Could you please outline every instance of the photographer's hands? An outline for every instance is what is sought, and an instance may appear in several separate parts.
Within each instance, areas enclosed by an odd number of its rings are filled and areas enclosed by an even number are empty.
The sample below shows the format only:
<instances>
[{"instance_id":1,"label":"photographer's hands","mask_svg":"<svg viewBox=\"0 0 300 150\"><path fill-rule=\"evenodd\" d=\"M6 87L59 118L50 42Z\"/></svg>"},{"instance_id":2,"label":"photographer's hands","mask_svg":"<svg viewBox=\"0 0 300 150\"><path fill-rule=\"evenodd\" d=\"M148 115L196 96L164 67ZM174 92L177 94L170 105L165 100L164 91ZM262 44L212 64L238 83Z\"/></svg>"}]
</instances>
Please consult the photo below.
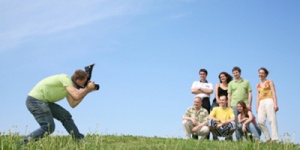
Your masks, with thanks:
<instances>
[{"instance_id":1,"label":"photographer's hands","mask_svg":"<svg viewBox=\"0 0 300 150\"><path fill-rule=\"evenodd\" d=\"M66 87L67 92L68 90L69 95L66 96L68 97L66 97L70 106L73 108L75 108L83 99L87 94L93 91L95 91L95 86L94 82L89 82L87 86L84 88L79 90L72 86L70 86Z\"/></svg>"},{"instance_id":2,"label":"photographer's hands","mask_svg":"<svg viewBox=\"0 0 300 150\"><path fill-rule=\"evenodd\" d=\"M89 81L91 82L88 82L87 86L84 88L88 88L87 89L89 93L96 90L95 88L95 84L94 81Z\"/></svg>"}]
</instances>

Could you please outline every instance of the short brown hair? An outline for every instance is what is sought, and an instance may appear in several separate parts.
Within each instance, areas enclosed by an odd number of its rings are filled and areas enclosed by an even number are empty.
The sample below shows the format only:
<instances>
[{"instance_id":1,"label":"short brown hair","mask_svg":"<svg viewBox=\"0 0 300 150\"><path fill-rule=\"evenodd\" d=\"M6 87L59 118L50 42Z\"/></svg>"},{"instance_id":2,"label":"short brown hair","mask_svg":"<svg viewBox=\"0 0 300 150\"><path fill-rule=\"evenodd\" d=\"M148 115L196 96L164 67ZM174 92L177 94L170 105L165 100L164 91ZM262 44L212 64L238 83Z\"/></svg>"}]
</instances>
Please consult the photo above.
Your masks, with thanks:
<instances>
[{"instance_id":1,"label":"short brown hair","mask_svg":"<svg viewBox=\"0 0 300 150\"><path fill-rule=\"evenodd\" d=\"M239 71L237 72L241 73L241 69L237 66L235 66L234 68L233 66L232 72L235 71Z\"/></svg>"},{"instance_id":2,"label":"short brown hair","mask_svg":"<svg viewBox=\"0 0 300 150\"><path fill-rule=\"evenodd\" d=\"M77 79L82 80L88 77L88 75L85 71L78 69L80 70L76 70L72 76L72 78L75 80L79 80Z\"/></svg>"}]
</instances>

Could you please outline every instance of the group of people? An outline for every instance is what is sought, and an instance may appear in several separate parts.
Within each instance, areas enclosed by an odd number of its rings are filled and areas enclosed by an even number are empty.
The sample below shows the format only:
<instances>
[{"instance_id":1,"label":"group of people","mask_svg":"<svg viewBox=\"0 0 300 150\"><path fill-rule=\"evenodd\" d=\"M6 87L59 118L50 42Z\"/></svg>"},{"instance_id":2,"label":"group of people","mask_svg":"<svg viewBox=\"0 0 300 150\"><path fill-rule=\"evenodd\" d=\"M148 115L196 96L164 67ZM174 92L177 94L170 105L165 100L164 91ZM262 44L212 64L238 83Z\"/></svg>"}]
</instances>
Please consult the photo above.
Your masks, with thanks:
<instances>
[{"instance_id":1,"label":"group of people","mask_svg":"<svg viewBox=\"0 0 300 150\"><path fill-rule=\"evenodd\" d=\"M258 72L261 82L256 85L257 93L256 108L258 119L257 124L251 108L252 102L252 90L249 81L241 78L241 69L235 66L232 70L234 80L231 75L225 72L220 72L219 77L220 82L215 87L215 97L211 106L210 101L210 96L213 92L213 85L206 80L208 73L206 69L200 69L199 73L200 77L200 81L194 81L191 88L191 93L195 95L194 100L194 105L185 112L182 123L185 131L185 135L187 139L191 138L198 139L199 136L209 139L211 131L214 140L218 140L218 136L222 136L226 139L232 140L233 133L236 132L236 139L239 140L249 134L255 138L260 139L261 130L263 132L267 141L278 141L278 133L276 117L276 113L279 109L276 96L275 87L272 80L267 80L268 72L267 68L260 68ZM65 109L56 103L66 97L69 104L72 108L76 107L84 98L88 94L96 90L94 82L88 81L88 74L82 70L76 70L72 76L61 74L51 76L44 79L37 83L29 93L26 100L26 106L40 126L39 128L28 135L21 141L24 143L37 140L49 134L53 133L55 128L54 119L59 120L76 141L84 138L84 135L80 133L72 118L72 115ZM267 117L272 127L272 139L265 123Z\"/></svg>"},{"instance_id":2,"label":"group of people","mask_svg":"<svg viewBox=\"0 0 300 150\"><path fill-rule=\"evenodd\" d=\"M213 140L218 140L218 137L225 137L225 140L233 140L233 135L234 131L237 140L247 139L256 140L260 140L261 131L264 134L266 142L271 142L278 141L278 133L276 113L279 109L277 101L276 93L274 84L272 80L266 79L269 73L267 69L263 67L258 70L258 77L260 78L260 82L256 86L257 93L256 104L257 122L252 110L252 89L249 81L241 77L241 70L238 66L232 68L233 79L231 75L226 72L221 72L218 77L219 77L220 83L216 84L215 89L215 93L213 90L213 85L206 80L208 73L206 69L199 69L200 80L192 82L191 93L195 95L194 100L194 105L187 109L183 117L182 123L185 133L186 140L192 138L196 139L200 136L209 140L211 132L213 136ZM265 123L267 118L268 118L272 132L272 138ZM210 101L210 96L214 92L215 96L211 106Z\"/></svg>"}]
</instances>

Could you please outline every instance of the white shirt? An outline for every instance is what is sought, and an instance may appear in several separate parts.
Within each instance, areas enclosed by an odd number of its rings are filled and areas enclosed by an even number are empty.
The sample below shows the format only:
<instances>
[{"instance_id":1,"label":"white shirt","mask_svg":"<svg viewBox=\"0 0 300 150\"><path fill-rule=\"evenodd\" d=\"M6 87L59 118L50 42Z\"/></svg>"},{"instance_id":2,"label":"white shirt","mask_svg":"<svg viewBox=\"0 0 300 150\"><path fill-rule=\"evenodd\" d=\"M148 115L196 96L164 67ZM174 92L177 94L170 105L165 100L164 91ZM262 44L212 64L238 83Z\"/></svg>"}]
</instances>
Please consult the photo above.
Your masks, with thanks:
<instances>
[{"instance_id":1,"label":"white shirt","mask_svg":"<svg viewBox=\"0 0 300 150\"><path fill-rule=\"evenodd\" d=\"M198 88L205 89L209 89L213 90L213 85L211 83L196 81L194 81L191 88L195 88L200 89ZM200 94L195 94L195 96L198 96L202 98L209 97L210 97L210 94L202 93L198 93Z\"/></svg>"}]
</instances>

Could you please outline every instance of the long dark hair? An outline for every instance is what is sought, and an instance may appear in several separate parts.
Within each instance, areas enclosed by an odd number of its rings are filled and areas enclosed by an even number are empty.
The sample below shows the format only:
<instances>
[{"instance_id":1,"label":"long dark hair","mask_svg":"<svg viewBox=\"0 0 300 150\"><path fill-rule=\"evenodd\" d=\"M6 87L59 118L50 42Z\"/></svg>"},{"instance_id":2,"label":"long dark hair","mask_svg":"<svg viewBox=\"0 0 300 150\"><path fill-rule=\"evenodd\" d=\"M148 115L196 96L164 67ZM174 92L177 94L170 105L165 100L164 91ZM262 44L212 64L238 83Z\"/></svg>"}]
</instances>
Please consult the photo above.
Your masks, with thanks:
<instances>
[{"instance_id":1,"label":"long dark hair","mask_svg":"<svg viewBox=\"0 0 300 150\"><path fill-rule=\"evenodd\" d=\"M241 113L242 114L246 115L245 116L245 117L249 117L248 112L249 111L244 101L241 100L236 103L241 105L243 109Z\"/></svg>"},{"instance_id":2,"label":"long dark hair","mask_svg":"<svg viewBox=\"0 0 300 150\"><path fill-rule=\"evenodd\" d=\"M219 77L220 83L222 83L221 79L220 78L220 77L223 73L227 78L227 84L232 80L232 76L226 72L221 72L218 77Z\"/></svg>"}]
</instances>

